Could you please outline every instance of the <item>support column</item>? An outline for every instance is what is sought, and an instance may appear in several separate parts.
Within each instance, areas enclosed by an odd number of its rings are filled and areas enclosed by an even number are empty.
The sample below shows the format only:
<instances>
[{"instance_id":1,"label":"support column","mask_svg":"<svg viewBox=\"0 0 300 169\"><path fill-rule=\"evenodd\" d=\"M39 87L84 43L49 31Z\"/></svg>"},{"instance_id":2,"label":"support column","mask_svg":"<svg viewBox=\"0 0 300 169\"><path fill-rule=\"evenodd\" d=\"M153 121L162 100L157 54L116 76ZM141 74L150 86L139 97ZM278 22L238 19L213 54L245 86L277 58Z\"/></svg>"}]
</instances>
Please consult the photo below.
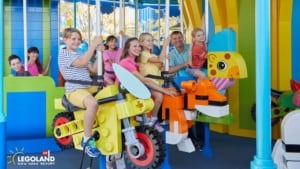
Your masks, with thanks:
<instances>
[{"instance_id":1,"label":"support column","mask_svg":"<svg viewBox=\"0 0 300 169\"><path fill-rule=\"evenodd\" d=\"M270 0L256 0L255 13L255 25L256 33L255 31L256 57L256 114L257 112L256 121L256 154L253 161L251 161L251 169L277 169L271 157L271 123L270 90L270 36L271 32L270 25Z\"/></svg>"},{"instance_id":2,"label":"support column","mask_svg":"<svg viewBox=\"0 0 300 169\"><path fill-rule=\"evenodd\" d=\"M0 167L1 169L5 169L7 164L6 159L6 118L4 113L3 100L3 83L4 85L3 76L4 75L3 73L4 67L3 69L4 62L3 64L4 58L3 59L4 54L3 48L4 48L3 40L4 36L3 31L4 30L3 27L4 20L3 13L4 10L3 1L0 1L0 38L1 36L0 43L0 85L0 146Z\"/></svg>"}]
</instances>

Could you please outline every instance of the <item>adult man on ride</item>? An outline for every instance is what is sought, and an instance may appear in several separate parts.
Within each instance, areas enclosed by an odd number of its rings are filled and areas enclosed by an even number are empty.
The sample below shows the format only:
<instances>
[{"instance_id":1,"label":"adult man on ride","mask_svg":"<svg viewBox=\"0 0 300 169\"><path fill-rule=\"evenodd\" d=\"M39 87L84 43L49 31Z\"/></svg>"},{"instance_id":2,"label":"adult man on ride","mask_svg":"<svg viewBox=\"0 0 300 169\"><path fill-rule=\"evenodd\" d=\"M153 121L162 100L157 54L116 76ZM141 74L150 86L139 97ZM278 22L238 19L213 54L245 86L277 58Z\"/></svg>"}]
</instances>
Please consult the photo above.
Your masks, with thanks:
<instances>
[{"instance_id":1,"label":"adult man on ride","mask_svg":"<svg viewBox=\"0 0 300 169\"><path fill-rule=\"evenodd\" d=\"M189 67L189 57L190 49L189 45L184 43L184 38L182 32L178 31L173 31L170 36L170 41L174 48L170 50L169 56L170 54L170 60L169 67L170 65L169 72L172 73L177 73L177 76L182 76L187 77L189 76L186 71L186 68ZM199 122L196 122L194 126L189 129L189 136L192 140L196 148L201 149L203 145L204 139L204 127L203 123Z\"/></svg>"},{"instance_id":2,"label":"adult man on ride","mask_svg":"<svg viewBox=\"0 0 300 169\"><path fill-rule=\"evenodd\" d=\"M172 49L171 50L169 54L170 56L170 61L169 65L170 67L169 72L172 73L177 73L179 77L182 74L180 73L184 73L185 68L189 66L189 45L184 43L184 41L183 34L179 31L173 31L170 36L170 41L174 48ZM186 76L188 75L186 74L185 74Z\"/></svg>"}]
</instances>

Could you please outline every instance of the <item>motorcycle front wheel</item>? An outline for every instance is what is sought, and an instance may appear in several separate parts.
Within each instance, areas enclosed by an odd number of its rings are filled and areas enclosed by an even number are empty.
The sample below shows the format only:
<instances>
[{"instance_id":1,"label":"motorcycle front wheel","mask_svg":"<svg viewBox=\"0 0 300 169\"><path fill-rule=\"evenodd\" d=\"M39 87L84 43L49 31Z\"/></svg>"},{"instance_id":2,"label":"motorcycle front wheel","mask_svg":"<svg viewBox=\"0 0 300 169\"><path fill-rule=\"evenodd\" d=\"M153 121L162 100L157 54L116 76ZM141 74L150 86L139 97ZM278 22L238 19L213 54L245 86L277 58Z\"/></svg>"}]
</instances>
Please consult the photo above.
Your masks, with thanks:
<instances>
[{"instance_id":1,"label":"motorcycle front wheel","mask_svg":"<svg viewBox=\"0 0 300 169\"><path fill-rule=\"evenodd\" d=\"M146 126L137 126L136 129L136 136L139 141L143 146L145 151L143 155L141 157L137 158L130 156L130 153L125 152L125 159L126 165L133 169L157 169L161 165L164 160L165 156L165 148L164 146L165 144L161 134L156 130L152 127Z\"/></svg>"}]
</instances>

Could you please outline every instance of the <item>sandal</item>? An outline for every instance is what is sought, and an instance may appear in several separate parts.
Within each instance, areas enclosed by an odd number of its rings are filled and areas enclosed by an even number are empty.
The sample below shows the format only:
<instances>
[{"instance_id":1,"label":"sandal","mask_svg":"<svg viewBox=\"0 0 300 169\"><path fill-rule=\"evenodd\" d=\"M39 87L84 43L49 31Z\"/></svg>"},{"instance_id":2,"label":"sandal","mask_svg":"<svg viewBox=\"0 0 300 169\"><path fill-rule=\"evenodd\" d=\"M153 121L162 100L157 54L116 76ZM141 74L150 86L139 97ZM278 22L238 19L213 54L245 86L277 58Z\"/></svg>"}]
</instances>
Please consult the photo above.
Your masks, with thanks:
<instances>
[{"instance_id":1,"label":"sandal","mask_svg":"<svg viewBox=\"0 0 300 169\"><path fill-rule=\"evenodd\" d=\"M119 169L126 169L126 165L124 159L123 153L118 153L120 154L117 154L113 157L115 157L116 168Z\"/></svg>"}]
</instances>

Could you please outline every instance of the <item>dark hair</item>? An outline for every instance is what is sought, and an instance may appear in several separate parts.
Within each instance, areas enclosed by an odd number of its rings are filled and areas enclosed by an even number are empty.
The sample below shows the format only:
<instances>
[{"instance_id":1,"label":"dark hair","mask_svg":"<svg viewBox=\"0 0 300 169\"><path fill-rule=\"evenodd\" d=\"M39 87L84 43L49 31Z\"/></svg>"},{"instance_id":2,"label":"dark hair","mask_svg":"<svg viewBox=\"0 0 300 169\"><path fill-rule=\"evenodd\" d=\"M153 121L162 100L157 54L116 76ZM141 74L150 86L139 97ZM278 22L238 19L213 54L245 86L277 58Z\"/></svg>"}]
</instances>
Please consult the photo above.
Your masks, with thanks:
<instances>
[{"instance_id":1,"label":"dark hair","mask_svg":"<svg viewBox=\"0 0 300 169\"><path fill-rule=\"evenodd\" d=\"M28 47L27 53L38 53L39 55L39 51L37 47L30 47L29 49Z\"/></svg>"},{"instance_id":2,"label":"dark hair","mask_svg":"<svg viewBox=\"0 0 300 169\"><path fill-rule=\"evenodd\" d=\"M179 34L183 36L182 32L178 31L173 31L170 36L171 36Z\"/></svg>"},{"instance_id":3,"label":"dark hair","mask_svg":"<svg viewBox=\"0 0 300 169\"><path fill-rule=\"evenodd\" d=\"M39 59L39 58L38 56L35 62L36 66L37 64L38 71L41 75L43 72L43 67ZM28 55L30 53L35 53L39 54L39 51L37 47L31 47L30 48L29 47L27 51ZM27 57L29 61L29 56L27 56Z\"/></svg>"},{"instance_id":4,"label":"dark hair","mask_svg":"<svg viewBox=\"0 0 300 169\"><path fill-rule=\"evenodd\" d=\"M17 59L20 61L21 61L20 57L14 54L13 54L9 56L8 59L9 65L10 65L12 60Z\"/></svg>"},{"instance_id":5,"label":"dark hair","mask_svg":"<svg viewBox=\"0 0 300 169\"><path fill-rule=\"evenodd\" d=\"M129 55L128 51L130 47L130 44L131 42L136 40L137 42L138 40L138 38L134 37L130 38L128 38L125 43L123 48L122 53L120 57L120 61L121 60L125 58Z\"/></svg>"},{"instance_id":6,"label":"dark hair","mask_svg":"<svg viewBox=\"0 0 300 169\"><path fill-rule=\"evenodd\" d=\"M117 43L117 37L113 36L115 35L111 35L106 38L106 42L105 45L104 45L106 50L109 49L108 44L108 42L115 40ZM115 50L118 48L116 47L114 50Z\"/></svg>"}]
</instances>

